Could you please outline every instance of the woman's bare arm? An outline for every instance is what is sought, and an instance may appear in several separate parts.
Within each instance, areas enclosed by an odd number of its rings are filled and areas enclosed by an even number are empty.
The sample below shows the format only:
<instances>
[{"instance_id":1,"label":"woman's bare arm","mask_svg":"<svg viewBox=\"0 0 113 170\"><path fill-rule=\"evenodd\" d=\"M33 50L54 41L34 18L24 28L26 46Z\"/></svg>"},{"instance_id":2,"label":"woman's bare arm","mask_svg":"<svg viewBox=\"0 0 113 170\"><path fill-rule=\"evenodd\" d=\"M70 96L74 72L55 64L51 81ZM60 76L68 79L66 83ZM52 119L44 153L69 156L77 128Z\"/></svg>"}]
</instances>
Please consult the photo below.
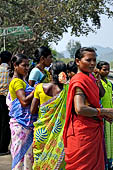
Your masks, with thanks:
<instances>
[{"instance_id":1,"label":"woman's bare arm","mask_svg":"<svg viewBox=\"0 0 113 170\"><path fill-rule=\"evenodd\" d=\"M82 93L80 94L76 94L74 97L74 104L75 112L79 115L90 117L92 117L97 116L98 112L96 108L93 108L89 106L85 105L85 101L86 99L84 94Z\"/></svg>"},{"instance_id":2,"label":"woman's bare arm","mask_svg":"<svg viewBox=\"0 0 113 170\"><path fill-rule=\"evenodd\" d=\"M89 117L93 117L98 115L98 110L95 108L89 106L85 104L86 99L85 95L82 91L82 90L78 92L77 91L74 97L74 106L76 114ZM102 108L100 109L101 111L100 115L102 116L106 116L113 119L113 109L111 108Z\"/></svg>"},{"instance_id":3,"label":"woman's bare arm","mask_svg":"<svg viewBox=\"0 0 113 170\"><path fill-rule=\"evenodd\" d=\"M30 104L33 98L34 92L33 90L28 96L25 96L25 92L24 89L18 89L20 90L16 91L17 98L18 98L22 106L25 107L29 104Z\"/></svg>"},{"instance_id":4,"label":"woman's bare arm","mask_svg":"<svg viewBox=\"0 0 113 170\"><path fill-rule=\"evenodd\" d=\"M35 98L33 98L30 111L31 111L31 115L32 114L38 113L38 107L40 102L39 99Z\"/></svg>"}]
</instances>

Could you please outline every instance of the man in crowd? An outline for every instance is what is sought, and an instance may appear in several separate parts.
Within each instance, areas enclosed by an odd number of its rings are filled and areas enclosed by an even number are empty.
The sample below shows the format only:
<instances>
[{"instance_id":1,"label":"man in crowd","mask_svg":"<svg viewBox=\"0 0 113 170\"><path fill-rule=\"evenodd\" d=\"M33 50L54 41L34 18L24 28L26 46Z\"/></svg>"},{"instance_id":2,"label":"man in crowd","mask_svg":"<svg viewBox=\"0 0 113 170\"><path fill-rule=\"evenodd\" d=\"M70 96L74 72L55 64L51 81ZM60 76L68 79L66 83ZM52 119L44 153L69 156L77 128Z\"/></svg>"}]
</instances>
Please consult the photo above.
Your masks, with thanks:
<instances>
[{"instance_id":1,"label":"man in crowd","mask_svg":"<svg viewBox=\"0 0 113 170\"><path fill-rule=\"evenodd\" d=\"M12 55L11 53L7 51L2 51L4 52L1 52L0 56L1 60L0 69L0 156L7 154L9 154L8 146L9 146L11 136L10 135L9 118L8 112L9 114L8 108L6 104L6 97L8 92L9 82L10 82L9 71L8 69Z\"/></svg>"}]
</instances>

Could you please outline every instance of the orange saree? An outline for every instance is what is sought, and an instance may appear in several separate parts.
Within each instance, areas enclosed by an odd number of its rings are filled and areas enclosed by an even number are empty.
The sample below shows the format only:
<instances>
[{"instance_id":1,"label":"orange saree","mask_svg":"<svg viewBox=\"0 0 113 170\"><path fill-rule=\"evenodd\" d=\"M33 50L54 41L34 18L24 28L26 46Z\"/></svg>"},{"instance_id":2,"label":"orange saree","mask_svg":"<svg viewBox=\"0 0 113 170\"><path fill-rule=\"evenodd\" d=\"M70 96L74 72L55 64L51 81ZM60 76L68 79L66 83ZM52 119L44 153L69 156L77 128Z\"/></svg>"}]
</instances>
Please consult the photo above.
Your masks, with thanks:
<instances>
[{"instance_id":1,"label":"orange saree","mask_svg":"<svg viewBox=\"0 0 113 170\"><path fill-rule=\"evenodd\" d=\"M68 92L66 110L66 118L63 136L64 144L65 156L66 166L66 170L104 170L104 159L103 142L102 144L103 136L103 127L102 118L100 117L96 120L93 119L88 117L76 115L76 113L73 113L72 105L76 87L80 87L83 91L86 96L87 99L91 106L91 107L98 108L100 107L99 100L99 90L97 86L91 78L86 75L82 73L78 73L71 79Z\"/></svg>"}]
</instances>

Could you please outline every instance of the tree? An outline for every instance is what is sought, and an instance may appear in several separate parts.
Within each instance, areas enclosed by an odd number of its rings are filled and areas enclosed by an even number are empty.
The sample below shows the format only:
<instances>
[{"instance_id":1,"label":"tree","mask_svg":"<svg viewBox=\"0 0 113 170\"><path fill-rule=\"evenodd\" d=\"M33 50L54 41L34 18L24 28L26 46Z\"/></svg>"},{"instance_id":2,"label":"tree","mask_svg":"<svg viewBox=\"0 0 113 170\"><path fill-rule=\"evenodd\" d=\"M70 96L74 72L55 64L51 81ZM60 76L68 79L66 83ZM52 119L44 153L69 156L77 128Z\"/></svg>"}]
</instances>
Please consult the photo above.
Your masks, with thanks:
<instances>
[{"instance_id":1,"label":"tree","mask_svg":"<svg viewBox=\"0 0 113 170\"><path fill-rule=\"evenodd\" d=\"M87 0L89 1L83 0L29 0L0 0L0 21L1 27L7 27L11 26L24 25L28 26L32 29L33 33L33 37L31 38L26 38L23 34L22 40L18 41L17 39L16 47L17 47L21 48L17 50L19 50L23 49L27 51L28 54L32 53L33 49L34 49L38 46L50 43L51 42L56 42L61 38L62 38L63 33L68 31L68 28L71 27L72 29L71 34L74 34L75 36L79 36L83 34L87 35L90 31L94 31L93 32L97 29L99 29L101 25L100 21L101 21L100 17L102 13L103 14L108 15L108 17L112 17L113 16L113 12L111 8L109 7L113 5L113 0ZM10 39L8 37L7 44L12 38L11 36Z\"/></svg>"},{"instance_id":2,"label":"tree","mask_svg":"<svg viewBox=\"0 0 113 170\"><path fill-rule=\"evenodd\" d=\"M64 57L63 53L57 52L54 48L53 50L51 46L51 48L52 54L54 59L59 60L60 58L64 58Z\"/></svg>"},{"instance_id":3,"label":"tree","mask_svg":"<svg viewBox=\"0 0 113 170\"><path fill-rule=\"evenodd\" d=\"M57 57L56 55L57 59L64 58L65 58L63 53L57 52Z\"/></svg>"},{"instance_id":4,"label":"tree","mask_svg":"<svg viewBox=\"0 0 113 170\"><path fill-rule=\"evenodd\" d=\"M70 58L74 58L75 54L75 53L81 46L81 45L79 41L70 40L67 45L66 47L68 52L69 52L70 56Z\"/></svg>"}]
</instances>

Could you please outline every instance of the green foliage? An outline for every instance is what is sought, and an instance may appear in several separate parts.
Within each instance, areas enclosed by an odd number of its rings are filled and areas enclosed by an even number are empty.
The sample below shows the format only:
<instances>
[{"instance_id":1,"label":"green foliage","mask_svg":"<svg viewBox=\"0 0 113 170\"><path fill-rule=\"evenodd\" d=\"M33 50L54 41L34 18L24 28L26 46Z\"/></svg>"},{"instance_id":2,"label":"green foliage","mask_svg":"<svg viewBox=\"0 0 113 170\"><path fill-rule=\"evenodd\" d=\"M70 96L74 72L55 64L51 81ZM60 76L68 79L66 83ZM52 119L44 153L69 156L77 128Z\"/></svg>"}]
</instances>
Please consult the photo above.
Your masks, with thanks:
<instances>
[{"instance_id":1,"label":"green foliage","mask_svg":"<svg viewBox=\"0 0 113 170\"><path fill-rule=\"evenodd\" d=\"M68 62L73 61L71 58L62 58L58 59L58 58L56 59L62 61L67 64Z\"/></svg>"},{"instance_id":2,"label":"green foliage","mask_svg":"<svg viewBox=\"0 0 113 170\"><path fill-rule=\"evenodd\" d=\"M64 58L64 55L63 54L58 52L54 49L53 50L51 46L50 50L51 48L52 54L54 59Z\"/></svg>"},{"instance_id":3,"label":"green foliage","mask_svg":"<svg viewBox=\"0 0 113 170\"><path fill-rule=\"evenodd\" d=\"M52 42L56 42L61 39L64 32L67 32L69 27L73 28L71 34L75 34L73 35L78 36L85 34L86 35L91 31L93 32L101 26L100 19L101 14L105 14L109 17L113 16L113 11L109 7L113 5L113 1L109 0L87 0L89 1L83 0L7 0L0 0L0 27L19 26L24 25L29 27L32 31L33 32L33 36L28 38L24 34L22 37L18 37L15 41L12 37L8 37L6 43L6 47L10 48L9 47L8 45L10 41L10 46L12 46L13 51L20 51L24 50L24 53L26 53L30 56L37 47L37 46L44 45L48 45L48 43ZM3 47L3 43L1 38L0 44L1 42L1 47Z\"/></svg>"},{"instance_id":4,"label":"green foliage","mask_svg":"<svg viewBox=\"0 0 113 170\"><path fill-rule=\"evenodd\" d=\"M51 48L52 54L55 58L57 55L57 51Z\"/></svg>"},{"instance_id":5,"label":"green foliage","mask_svg":"<svg viewBox=\"0 0 113 170\"><path fill-rule=\"evenodd\" d=\"M64 58L64 54L62 53L57 52L56 58Z\"/></svg>"}]
</instances>

